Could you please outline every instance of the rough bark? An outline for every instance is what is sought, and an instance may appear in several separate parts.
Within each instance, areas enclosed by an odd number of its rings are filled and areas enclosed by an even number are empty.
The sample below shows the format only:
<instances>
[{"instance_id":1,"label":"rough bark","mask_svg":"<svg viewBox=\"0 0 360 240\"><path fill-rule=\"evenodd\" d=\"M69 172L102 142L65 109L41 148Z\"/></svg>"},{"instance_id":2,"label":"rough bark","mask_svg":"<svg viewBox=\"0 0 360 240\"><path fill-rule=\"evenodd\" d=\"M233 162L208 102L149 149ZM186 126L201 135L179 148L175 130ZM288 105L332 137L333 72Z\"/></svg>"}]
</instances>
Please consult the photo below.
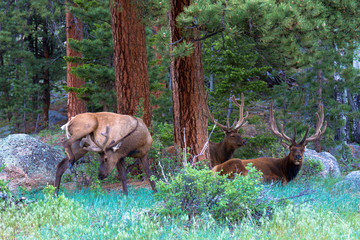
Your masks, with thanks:
<instances>
[{"instance_id":1,"label":"rough bark","mask_svg":"<svg viewBox=\"0 0 360 240\"><path fill-rule=\"evenodd\" d=\"M351 129L352 140L357 143L360 144L360 122L359 118L354 117L352 123L352 131ZM360 95L351 96L350 92L348 95L348 101L351 107L353 112L360 112Z\"/></svg>"},{"instance_id":2,"label":"rough bark","mask_svg":"<svg viewBox=\"0 0 360 240\"><path fill-rule=\"evenodd\" d=\"M6 83L8 82L4 82L1 87L2 89L5 101L7 104L8 107L9 105L10 100L9 91L9 84ZM4 66L4 62L3 53L0 53L0 66ZM9 123L11 121L12 115L10 111L7 111L7 117Z\"/></svg>"},{"instance_id":3,"label":"rough bark","mask_svg":"<svg viewBox=\"0 0 360 240\"><path fill-rule=\"evenodd\" d=\"M50 74L48 66L45 65L43 68L43 95L42 99L43 107L43 115L44 127L48 128L49 124L49 118L50 98ZM44 35L45 35L43 39L43 53L45 60L45 64L49 59L52 54L48 32L46 22L44 24Z\"/></svg>"},{"instance_id":4,"label":"rough bark","mask_svg":"<svg viewBox=\"0 0 360 240\"><path fill-rule=\"evenodd\" d=\"M70 48L69 43L69 39L82 40L83 38L83 26L81 21L75 17L67 10L66 13L66 34L67 42L66 47L67 57L81 57L81 53L77 52ZM87 111L86 106L86 102L78 97L76 91L71 91L68 93L67 106L67 113L68 119L76 115ZM75 63L67 62L67 86L70 88L80 88L85 85L85 81L77 77L71 73L71 68L76 66L79 64Z\"/></svg>"},{"instance_id":5,"label":"rough bark","mask_svg":"<svg viewBox=\"0 0 360 240\"><path fill-rule=\"evenodd\" d=\"M137 16L136 7L131 0L124 0L118 1L110 0L111 20L113 36L114 56L115 78L115 83L117 98L117 113L132 115L142 112L142 117L146 125L150 126L152 121L150 101L150 93L148 73L145 31L144 25ZM138 109L139 106L143 109Z\"/></svg>"},{"instance_id":6,"label":"rough bark","mask_svg":"<svg viewBox=\"0 0 360 240\"><path fill-rule=\"evenodd\" d=\"M181 146L183 149L185 146L190 148L191 160L200 153L208 139L207 126L207 119L204 112L205 106L205 96L202 63L201 47L200 42L194 42L194 51L190 56L182 58L171 58L171 81L173 104L174 132L175 145ZM171 42L174 43L180 40L182 36L180 29L176 27L176 17L183 11L184 7L191 4L191 0L171 0L170 20ZM200 161L205 159L209 159L209 153L207 148L204 154L193 160ZM199 32L195 30L193 31L194 36L198 36Z\"/></svg>"}]
</instances>

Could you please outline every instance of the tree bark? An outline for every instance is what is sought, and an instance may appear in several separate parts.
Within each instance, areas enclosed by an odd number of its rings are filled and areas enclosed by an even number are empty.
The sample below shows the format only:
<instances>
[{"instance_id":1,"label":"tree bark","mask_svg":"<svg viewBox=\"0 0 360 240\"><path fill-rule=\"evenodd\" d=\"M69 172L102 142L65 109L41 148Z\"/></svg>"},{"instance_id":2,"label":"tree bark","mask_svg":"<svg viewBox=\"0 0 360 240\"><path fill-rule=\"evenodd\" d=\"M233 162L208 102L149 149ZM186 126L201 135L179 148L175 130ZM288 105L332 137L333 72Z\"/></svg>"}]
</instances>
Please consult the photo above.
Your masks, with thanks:
<instances>
[{"instance_id":1,"label":"tree bark","mask_svg":"<svg viewBox=\"0 0 360 240\"><path fill-rule=\"evenodd\" d=\"M352 131L351 129L352 140L357 143L360 144L360 121L359 119L355 117L352 122ZM360 95L357 95L352 97L350 92L349 91L348 97L348 101L350 105L353 112L355 112L360 111Z\"/></svg>"},{"instance_id":2,"label":"tree bark","mask_svg":"<svg viewBox=\"0 0 360 240\"><path fill-rule=\"evenodd\" d=\"M150 101L150 93L147 58L146 46L145 29L137 15L136 7L131 0L122 0L120 1L110 0L111 20L113 36L114 56L115 78L115 84L117 96L117 112L122 114L135 115L141 115L148 128L151 124L152 119Z\"/></svg>"},{"instance_id":3,"label":"tree bark","mask_svg":"<svg viewBox=\"0 0 360 240\"><path fill-rule=\"evenodd\" d=\"M66 13L66 36L67 42L66 47L67 57L81 57L81 53L77 52L70 48L69 43L69 39L82 40L83 38L83 27L82 22L71 14L67 8ZM74 116L80 113L83 113L87 111L86 102L78 97L76 92L70 90L68 94L67 105L67 115L69 120ZM77 77L71 73L71 68L77 66L77 63L73 63L67 62L67 86L71 88L80 88L85 85L85 81Z\"/></svg>"},{"instance_id":4,"label":"tree bark","mask_svg":"<svg viewBox=\"0 0 360 240\"><path fill-rule=\"evenodd\" d=\"M5 101L7 104L5 105L9 106L10 104L9 88L10 84L9 83L8 85L6 80L2 85L1 87L3 91ZM0 66L2 67L4 66L4 62L3 53L0 53ZM10 122L12 117L12 115L8 108L7 110L6 108L8 122Z\"/></svg>"},{"instance_id":5,"label":"tree bark","mask_svg":"<svg viewBox=\"0 0 360 240\"><path fill-rule=\"evenodd\" d=\"M175 144L184 148L185 146L190 148L191 160L200 153L208 139L207 124L207 119L204 112L205 106L205 96L201 49L200 42L194 42L194 51L190 56L182 58L176 58L172 57L170 69L171 73L171 81L173 104L174 134ZM191 0L171 0L170 20L171 40L172 43L178 42L182 38L181 29L176 27L176 17L183 11L184 7L191 4ZM209 159L209 152L207 148L204 154L193 160L197 161L201 161L205 159ZM193 30L194 37L199 35L198 30Z\"/></svg>"},{"instance_id":6,"label":"tree bark","mask_svg":"<svg viewBox=\"0 0 360 240\"><path fill-rule=\"evenodd\" d=\"M43 68L43 95L42 99L43 105L43 115L44 127L48 129L49 123L49 118L50 98L50 74L48 66L46 66L47 62L52 54L51 51L50 40L48 35L47 24L45 20L44 22L44 27L43 48L43 53L45 60L45 65Z\"/></svg>"}]
</instances>

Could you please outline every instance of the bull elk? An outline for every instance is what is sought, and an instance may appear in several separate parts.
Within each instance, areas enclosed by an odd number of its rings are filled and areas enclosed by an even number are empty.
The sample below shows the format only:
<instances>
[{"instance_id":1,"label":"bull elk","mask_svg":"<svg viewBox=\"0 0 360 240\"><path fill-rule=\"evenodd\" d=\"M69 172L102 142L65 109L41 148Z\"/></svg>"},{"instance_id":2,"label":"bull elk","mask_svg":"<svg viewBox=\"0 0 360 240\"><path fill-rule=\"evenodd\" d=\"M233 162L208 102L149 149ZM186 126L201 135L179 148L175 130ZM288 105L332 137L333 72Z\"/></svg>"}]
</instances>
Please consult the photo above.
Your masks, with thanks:
<instances>
[{"instance_id":1,"label":"bull elk","mask_svg":"<svg viewBox=\"0 0 360 240\"><path fill-rule=\"evenodd\" d=\"M147 159L147 154L153 142L152 138L146 126L142 120L128 115L124 115L108 112L100 112L96 113L86 113L78 114L64 125L62 129L66 131L68 139L63 143L67 156L57 165L55 182L56 191L58 194L61 178L66 169L71 166L80 158L90 151L99 153L100 157L100 164L98 178L101 180L106 178L116 166L123 188L124 194L128 193L126 178L125 157L139 158L152 188L155 192L155 183L150 181L151 171Z\"/></svg>"},{"instance_id":2,"label":"bull elk","mask_svg":"<svg viewBox=\"0 0 360 240\"><path fill-rule=\"evenodd\" d=\"M288 137L283 131L283 127L281 124L281 131L278 130L274 117L273 104L271 104L270 115L270 123L271 131L279 138L284 140L290 144L282 143L285 148L290 149L290 153L286 156L282 158L275 158L265 157L247 160L233 159L230 160L213 168L213 172L220 172L221 175L238 173L247 174L245 167L247 164L252 163L255 168L263 173L263 177L266 182L277 181L281 181L284 183L288 182L294 179L298 173L301 167L306 146L308 143L317 140L325 132L327 125L326 120L322 130L321 130L324 120L324 113L322 103L319 107L319 112L316 113L317 122L314 135L307 137L309 130L309 126L302 140L298 144L296 141L296 127L294 127L294 134L293 138Z\"/></svg>"},{"instance_id":3,"label":"bull elk","mask_svg":"<svg viewBox=\"0 0 360 240\"><path fill-rule=\"evenodd\" d=\"M206 113L212 123L213 123L221 129L222 129L225 135L223 140L218 143L213 142L209 142L210 160L211 166L214 166L223 163L229 159L231 159L236 149L246 144L246 142L238 132L241 127L245 126L248 122L244 122L248 116L248 112L246 112L245 118L243 114L244 104L244 96L245 95L241 94L241 105L237 102L234 95L231 98L232 102L238 107L240 112L238 121L235 119L234 123L230 127L229 120L229 115L227 118L226 126L221 124L215 120L209 109L208 105L207 103ZM208 94L206 94L206 104L207 102Z\"/></svg>"}]
</instances>

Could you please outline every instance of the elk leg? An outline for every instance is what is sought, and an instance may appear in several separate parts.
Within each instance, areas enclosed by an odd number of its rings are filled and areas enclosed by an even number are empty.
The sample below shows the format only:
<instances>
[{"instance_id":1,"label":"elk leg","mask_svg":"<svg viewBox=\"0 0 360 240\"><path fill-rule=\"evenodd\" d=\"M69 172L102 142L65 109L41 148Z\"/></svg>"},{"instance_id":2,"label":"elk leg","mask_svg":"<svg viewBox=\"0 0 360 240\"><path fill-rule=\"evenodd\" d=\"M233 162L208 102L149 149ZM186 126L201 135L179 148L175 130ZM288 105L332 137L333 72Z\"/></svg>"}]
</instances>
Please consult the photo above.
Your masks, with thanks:
<instances>
[{"instance_id":1,"label":"elk leg","mask_svg":"<svg viewBox=\"0 0 360 240\"><path fill-rule=\"evenodd\" d=\"M153 191L153 192L157 192L155 186L155 182L150 180L150 178L153 174L151 170L150 169L148 161L147 156L145 156L140 159L140 160L147 177L148 180L150 184Z\"/></svg>"},{"instance_id":2,"label":"elk leg","mask_svg":"<svg viewBox=\"0 0 360 240\"><path fill-rule=\"evenodd\" d=\"M70 158L66 157L57 165L55 179L54 185L56 188L55 193L58 194L61 180L61 178L64 173L68 168L70 164L69 163L69 159ZM76 162L76 161L87 153L87 151L79 147L79 141L72 144L70 149L72 153L75 152L75 154L73 154L74 158L74 162Z\"/></svg>"},{"instance_id":3,"label":"elk leg","mask_svg":"<svg viewBox=\"0 0 360 240\"><path fill-rule=\"evenodd\" d=\"M67 170L68 166L68 159L66 156L57 166L56 173L54 185L56 189L55 192L56 195L58 195L60 183L61 182L61 178L64 172Z\"/></svg>"},{"instance_id":4,"label":"elk leg","mask_svg":"<svg viewBox=\"0 0 360 240\"><path fill-rule=\"evenodd\" d=\"M68 157L68 167L71 169L75 161L76 161L75 156L71 148L72 148L72 144L78 140L79 139L69 139L67 140L63 143L63 144L65 151Z\"/></svg>"},{"instance_id":5,"label":"elk leg","mask_svg":"<svg viewBox=\"0 0 360 240\"><path fill-rule=\"evenodd\" d=\"M123 193L126 195L128 195L127 181L126 177L127 175L125 165L125 158L120 158L116 165L117 171L118 171L118 175L122 183L123 187Z\"/></svg>"}]
</instances>

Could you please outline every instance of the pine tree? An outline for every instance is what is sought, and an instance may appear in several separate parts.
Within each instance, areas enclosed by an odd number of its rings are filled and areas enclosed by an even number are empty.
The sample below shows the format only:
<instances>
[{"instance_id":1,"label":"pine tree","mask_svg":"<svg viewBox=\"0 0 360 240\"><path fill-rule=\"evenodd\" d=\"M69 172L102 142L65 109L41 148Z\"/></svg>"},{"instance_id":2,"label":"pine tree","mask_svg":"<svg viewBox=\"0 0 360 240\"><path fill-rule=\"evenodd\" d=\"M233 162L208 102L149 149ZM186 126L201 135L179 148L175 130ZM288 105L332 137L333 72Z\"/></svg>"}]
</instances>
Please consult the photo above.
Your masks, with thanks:
<instances>
[{"instance_id":1,"label":"pine tree","mask_svg":"<svg viewBox=\"0 0 360 240\"><path fill-rule=\"evenodd\" d=\"M1 71L4 73L1 78L0 85L7 86L1 89L4 91L4 112L9 120L15 125L16 131L29 132L37 129L41 121L47 127L48 109L50 103L49 92L51 86L55 84L62 72L62 65L60 56L63 50L63 46L55 43L57 38L62 44L64 39L61 40L61 34L55 37L55 32L59 31L61 23L62 6L56 2L43 0L31 1L22 0L22 1L1 2L2 6L5 11L1 13L0 17L2 50L1 49L2 62ZM51 8L44 10L43 5L51 4ZM41 102L43 102L43 110L41 111ZM27 124L29 121L36 124ZM43 113L43 118L41 119L41 113ZM22 129L18 128L22 125Z\"/></svg>"},{"instance_id":2,"label":"pine tree","mask_svg":"<svg viewBox=\"0 0 360 240\"><path fill-rule=\"evenodd\" d=\"M73 61L80 64L76 67L72 68L72 73L87 83L81 88L81 98L86 101L88 109L92 112L103 111L107 111L116 112L116 107L115 78L113 58L112 32L111 29L111 20L108 1L75 1L76 7L72 7L71 10L83 23L87 33L82 41L71 39L69 42L71 48L81 53L81 57L66 58L67 61Z\"/></svg>"}]
</instances>

